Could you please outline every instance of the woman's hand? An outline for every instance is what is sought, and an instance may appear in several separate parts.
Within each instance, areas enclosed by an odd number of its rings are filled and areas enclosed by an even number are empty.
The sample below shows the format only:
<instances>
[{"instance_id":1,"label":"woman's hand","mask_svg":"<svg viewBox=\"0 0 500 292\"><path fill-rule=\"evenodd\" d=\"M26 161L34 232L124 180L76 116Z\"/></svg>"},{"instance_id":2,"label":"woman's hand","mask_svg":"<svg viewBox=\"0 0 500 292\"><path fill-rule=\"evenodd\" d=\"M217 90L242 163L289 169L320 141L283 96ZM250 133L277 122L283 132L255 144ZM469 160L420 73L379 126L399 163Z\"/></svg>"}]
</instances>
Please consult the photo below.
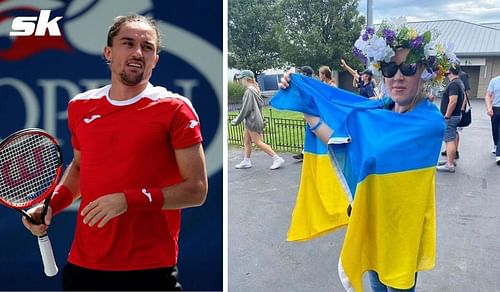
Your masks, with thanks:
<instances>
[{"instance_id":1,"label":"woman's hand","mask_svg":"<svg viewBox=\"0 0 500 292\"><path fill-rule=\"evenodd\" d=\"M285 73L278 84L279 88L281 89L285 89L289 87L291 79L290 78L291 71L289 71Z\"/></svg>"}]
</instances>

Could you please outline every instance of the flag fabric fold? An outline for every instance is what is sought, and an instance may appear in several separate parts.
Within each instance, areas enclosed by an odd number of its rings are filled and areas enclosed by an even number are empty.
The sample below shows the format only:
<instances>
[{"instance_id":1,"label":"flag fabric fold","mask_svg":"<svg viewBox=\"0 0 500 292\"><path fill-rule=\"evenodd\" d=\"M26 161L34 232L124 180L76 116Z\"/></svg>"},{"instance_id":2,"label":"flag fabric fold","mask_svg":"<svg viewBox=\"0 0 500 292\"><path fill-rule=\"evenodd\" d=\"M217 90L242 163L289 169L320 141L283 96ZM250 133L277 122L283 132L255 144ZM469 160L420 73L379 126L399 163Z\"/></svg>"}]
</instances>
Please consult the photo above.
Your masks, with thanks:
<instances>
[{"instance_id":1,"label":"flag fabric fold","mask_svg":"<svg viewBox=\"0 0 500 292\"><path fill-rule=\"evenodd\" d=\"M434 268L436 238L435 229L435 166L438 158L445 125L443 117L435 105L425 98L406 114L387 110L394 103L388 98L370 100L301 75L292 74L289 88L278 92L271 100L271 105L276 108L297 111L320 117L334 132L327 147L310 130L306 131L303 166L300 185L288 235L288 240L308 240L347 224L347 230L339 261L339 272L344 287L362 292L362 274L368 270L376 270L382 283L394 288L403 289L413 287L416 271ZM346 209L349 202L352 206L351 216L347 218Z\"/></svg>"}]
</instances>

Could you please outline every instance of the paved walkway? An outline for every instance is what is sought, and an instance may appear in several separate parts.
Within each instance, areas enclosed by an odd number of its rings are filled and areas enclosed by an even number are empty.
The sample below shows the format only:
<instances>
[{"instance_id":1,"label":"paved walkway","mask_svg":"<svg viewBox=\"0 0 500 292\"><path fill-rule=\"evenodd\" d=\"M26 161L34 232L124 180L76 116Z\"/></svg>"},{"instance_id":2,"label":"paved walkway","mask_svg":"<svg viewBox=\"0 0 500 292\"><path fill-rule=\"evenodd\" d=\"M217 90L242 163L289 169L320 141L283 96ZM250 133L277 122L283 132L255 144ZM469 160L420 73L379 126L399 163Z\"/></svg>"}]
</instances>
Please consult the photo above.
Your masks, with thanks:
<instances>
[{"instance_id":1,"label":"paved walkway","mask_svg":"<svg viewBox=\"0 0 500 292\"><path fill-rule=\"evenodd\" d=\"M253 168L239 171L233 167L242 159L243 149L229 146L228 155L228 291L246 292L263 291L316 291L344 291L337 275L337 266L339 254L345 232L342 230L308 242L286 242L286 235L295 201L302 164L293 160L292 153L283 153L286 163L282 169L270 170L271 158L261 151L255 151L252 156ZM473 101L473 123L471 127L464 129L459 148L461 156L454 174L438 173L436 178L437 194L437 264L433 270L419 273L416 291L468 291L500 292L500 167L494 163L494 156L491 152L492 144L490 124L482 101ZM369 291L365 280L365 290Z\"/></svg>"}]
</instances>

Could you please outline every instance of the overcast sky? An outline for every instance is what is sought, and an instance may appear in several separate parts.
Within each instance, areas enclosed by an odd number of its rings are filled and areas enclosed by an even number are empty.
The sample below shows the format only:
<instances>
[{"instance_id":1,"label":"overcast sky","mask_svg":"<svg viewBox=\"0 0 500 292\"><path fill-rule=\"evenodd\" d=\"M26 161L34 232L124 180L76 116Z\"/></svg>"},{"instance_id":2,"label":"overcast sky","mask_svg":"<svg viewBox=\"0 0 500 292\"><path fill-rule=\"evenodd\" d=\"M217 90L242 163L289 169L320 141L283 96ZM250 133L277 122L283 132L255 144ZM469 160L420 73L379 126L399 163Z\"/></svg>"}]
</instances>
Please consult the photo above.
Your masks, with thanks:
<instances>
[{"instance_id":1,"label":"overcast sky","mask_svg":"<svg viewBox=\"0 0 500 292\"><path fill-rule=\"evenodd\" d=\"M430 0L373 0L373 24L379 23L384 19L388 19L405 16L408 21L421 21L451 19L457 19L474 23L483 23L500 22L500 0ZM367 4L367 0L360 0L359 9L360 13L366 16Z\"/></svg>"}]
</instances>

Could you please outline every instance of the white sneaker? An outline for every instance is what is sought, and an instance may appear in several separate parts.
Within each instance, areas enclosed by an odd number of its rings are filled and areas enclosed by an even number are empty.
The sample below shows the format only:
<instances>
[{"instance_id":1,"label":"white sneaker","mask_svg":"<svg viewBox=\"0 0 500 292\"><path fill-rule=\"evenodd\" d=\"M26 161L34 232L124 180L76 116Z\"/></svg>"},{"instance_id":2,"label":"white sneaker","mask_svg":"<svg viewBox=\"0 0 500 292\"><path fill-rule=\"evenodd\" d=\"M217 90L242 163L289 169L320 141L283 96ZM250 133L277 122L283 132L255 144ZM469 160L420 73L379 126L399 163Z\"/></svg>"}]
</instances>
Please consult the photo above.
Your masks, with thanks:
<instances>
[{"instance_id":1,"label":"white sneaker","mask_svg":"<svg viewBox=\"0 0 500 292\"><path fill-rule=\"evenodd\" d=\"M252 167L251 161L248 159L244 159L244 160L240 162L240 163L235 166L236 169L247 169Z\"/></svg>"},{"instance_id":2,"label":"white sneaker","mask_svg":"<svg viewBox=\"0 0 500 292\"><path fill-rule=\"evenodd\" d=\"M437 165L439 166L447 164L447 160L439 160ZM455 162L457 161L454 161L454 165L455 167L457 163Z\"/></svg>"},{"instance_id":3,"label":"white sneaker","mask_svg":"<svg viewBox=\"0 0 500 292\"><path fill-rule=\"evenodd\" d=\"M455 166L450 166L446 163L447 164L441 165L436 166L437 171L447 172L454 173L455 171Z\"/></svg>"},{"instance_id":4,"label":"white sneaker","mask_svg":"<svg viewBox=\"0 0 500 292\"><path fill-rule=\"evenodd\" d=\"M496 164L499 165L500 165L500 156L496 156Z\"/></svg>"},{"instance_id":5,"label":"white sneaker","mask_svg":"<svg viewBox=\"0 0 500 292\"><path fill-rule=\"evenodd\" d=\"M282 158L278 156L275 158L273 158L273 163L270 167L271 171L272 170L280 168L284 163L286 161Z\"/></svg>"},{"instance_id":6,"label":"white sneaker","mask_svg":"<svg viewBox=\"0 0 500 292\"><path fill-rule=\"evenodd\" d=\"M496 154L496 146L494 146L494 147L491 152L491 153Z\"/></svg>"}]
</instances>

